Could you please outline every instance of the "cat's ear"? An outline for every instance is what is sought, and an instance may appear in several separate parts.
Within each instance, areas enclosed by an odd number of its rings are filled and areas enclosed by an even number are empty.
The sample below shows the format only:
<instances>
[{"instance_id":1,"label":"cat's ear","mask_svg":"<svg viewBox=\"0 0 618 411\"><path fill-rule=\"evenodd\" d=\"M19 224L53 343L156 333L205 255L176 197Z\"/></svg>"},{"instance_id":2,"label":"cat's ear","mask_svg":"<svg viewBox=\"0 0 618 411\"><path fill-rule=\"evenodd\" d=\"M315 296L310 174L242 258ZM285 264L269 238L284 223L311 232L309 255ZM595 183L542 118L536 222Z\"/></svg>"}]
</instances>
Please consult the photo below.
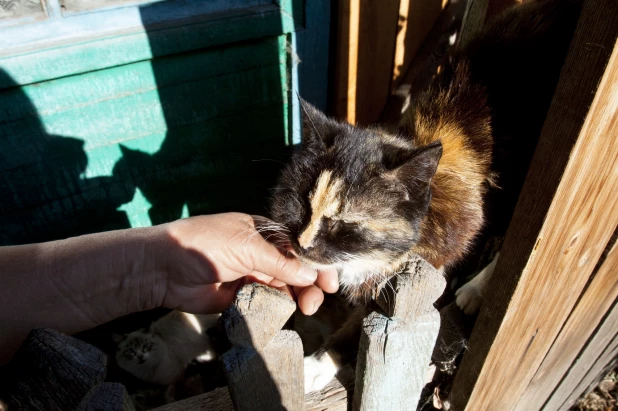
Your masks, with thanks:
<instances>
[{"instance_id":1,"label":"cat's ear","mask_svg":"<svg viewBox=\"0 0 618 411\"><path fill-rule=\"evenodd\" d=\"M336 134L337 130L340 126L338 122L329 118L323 113L312 105L304 100L299 97L303 127L303 144L324 149L331 145Z\"/></svg>"},{"instance_id":2,"label":"cat's ear","mask_svg":"<svg viewBox=\"0 0 618 411\"><path fill-rule=\"evenodd\" d=\"M390 160L395 162L391 164L396 164L395 172L399 180L403 182L406 186L414 186L418 188L427 188L436 171L442 155L442 145L440 141L436 141L426 146L415 149L407 152L401 151L397 154L397 157L392 157Z\"/></svg>"},{"instance_id":3,"label":"cat's ear","mask_svg":"<svg viewBox=\"0 0 618 411\"><path fill-rule=\"evenodd\" d=\"M115 333L113 333L112 336L114 343L118 344L125 340L126 339L126 335Z\"/></svg>"}]
</instances>

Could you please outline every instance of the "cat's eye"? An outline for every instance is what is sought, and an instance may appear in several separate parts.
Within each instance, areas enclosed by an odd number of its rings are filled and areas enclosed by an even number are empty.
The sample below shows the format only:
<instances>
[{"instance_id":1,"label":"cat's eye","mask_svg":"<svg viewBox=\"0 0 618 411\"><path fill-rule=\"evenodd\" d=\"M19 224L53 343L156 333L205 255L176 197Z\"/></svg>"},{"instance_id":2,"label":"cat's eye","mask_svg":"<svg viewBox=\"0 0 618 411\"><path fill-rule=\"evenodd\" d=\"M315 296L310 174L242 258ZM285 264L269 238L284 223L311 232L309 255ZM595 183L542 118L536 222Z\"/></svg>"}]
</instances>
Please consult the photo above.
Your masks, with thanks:
<instances>
[{"instance_id":1,"label":"cat's eye","mask_svg":"<svg viewBox=\"0 0 618 411\"><path fill-rule=\"evenodd\" d=\"M341 227L341 220L333 219L329 218L325 218L325 223L327 230L331 232L335 231Z\"/></svg>"},{"instance_id":2,"label":"cat's eye","mask_svg":"<svg viewBox=\"0 0 618 411\"><path fill-rule=\"evenodd\" d=\"M127 357L132 357L136 355L136 353L134 349L127 349L129 350L125 350L124 355Z\"/></svg>"}]
</instances>

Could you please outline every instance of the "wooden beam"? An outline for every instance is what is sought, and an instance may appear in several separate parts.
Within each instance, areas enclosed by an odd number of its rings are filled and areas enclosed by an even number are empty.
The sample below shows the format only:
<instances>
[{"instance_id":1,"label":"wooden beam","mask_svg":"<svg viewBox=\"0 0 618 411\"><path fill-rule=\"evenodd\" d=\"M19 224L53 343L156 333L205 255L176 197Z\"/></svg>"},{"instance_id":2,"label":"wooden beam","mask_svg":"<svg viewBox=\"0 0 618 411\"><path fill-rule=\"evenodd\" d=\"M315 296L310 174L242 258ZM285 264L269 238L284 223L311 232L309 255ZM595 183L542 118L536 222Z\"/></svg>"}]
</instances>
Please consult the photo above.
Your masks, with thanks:
<instances>
[{"instance_id":1,"label":"wooden beam","mask_svg":"<svg viewBox=\"0 0 618 411\"><path fill-rule=\"evenodd\" d=\"M384 0L379 2L368 0L344 0L338 2L336 38L335 43L334 69L333 114L353 124L370 124L377 121L386 103L391 80L399 9L400 4L399 0Z\"/></svg>"},{"instance_id":2,"label":"wooden beam","mask_svg":"<svg viewBox=\"0 0 618 411\"><path fill-rule=\"evenodd\" d=\"M444 9L448 5L448 0L401 0L399 10L398 33L397 31L393 68L393 83L391 87L394 90L399 84L410 65L413 60Z\"/></svg>"},{"instance_id":3,"label":"wooden beam","mask_svg":"<svg viewBox=\"0 0 618 411\"><path fill-rule=\"evenodd\" d=\"M255 283L244 286L238 291L234 302L222 315L227 337L235 345L223 355L222 359L230 393L235 409L240 410L287 409L303 411L304 406L303 347L299 336L295 331L281 329L297 307L293 300L282 292L262 284Z\"/></svg>"},{"instance_id":4,"label":"wooden beam","mask_svg":"<svg viewBox=\"0 0 618 411\"><path fill-rule=\"evenodd\" d=\"M454 382L450 399L454 409L480 410L485 409L509 410L514 409L575 305L599 257L618 222L618 140L607 136L618 136L617 89L611 84L618 81L618 66L615 47L618 27L618 4L612 0L586 1L524 186L502 249L502 253L488 289L492 290L481 310L469 343L469 350L464 357Z\"/></svg>"},{"instance_id":5,"label":"wooden beam","mask_svg":"<svg viewBox=\"0 0 618 411\"><path fill-rule=\"evenodd\" d=\"M355 393L353 403L353 410L373 410L380 409L391 410L416 409L422 390L426 383L425 379L440 327L440 316L433 303L443 294L446 282L442 273L417 256L411 260L406 271L396 276L384 286L376 300L385 313L374 311L363 320L356 371Z\"/></svg>"},{"instance_id":6,"label":"wooden beam","mask_svg":"<svg viewBox=\"0 0 618 411\"><path fill-rule=\"evenodd\" d=\"M604 261L592 279L537 371L530 383L519 401L518 409L524 410L535 409L540 409L552 394L551 387L557 387L572 364L580 357L580 353L618 297L618 279L616 275L618 268L618 244L614 243Z\"/></svg>"},{"instance_id":7,"label":"wooden beam","mask_svg":"<svg viewBox=\"0 0 618 411\"><path fill-rule=\"evenodd\" d=\"M593 382L606 375L607 366L618 360L618 301L617 301L582 352L567 373L557 389L551 396L542 409L547 410L568 410L582 394L594 388Z\"/></svg>"}]
</instances>

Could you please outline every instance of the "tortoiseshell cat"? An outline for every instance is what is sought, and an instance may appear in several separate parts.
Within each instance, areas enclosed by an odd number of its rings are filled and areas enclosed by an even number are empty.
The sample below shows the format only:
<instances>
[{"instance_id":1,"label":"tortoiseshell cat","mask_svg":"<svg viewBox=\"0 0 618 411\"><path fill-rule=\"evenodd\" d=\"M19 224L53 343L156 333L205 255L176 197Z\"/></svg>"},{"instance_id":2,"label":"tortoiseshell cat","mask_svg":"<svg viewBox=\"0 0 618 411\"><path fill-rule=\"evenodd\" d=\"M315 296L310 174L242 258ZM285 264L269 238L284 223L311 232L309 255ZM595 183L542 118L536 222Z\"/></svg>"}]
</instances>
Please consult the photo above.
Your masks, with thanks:
<instances>
[{"instance_id":1,"label":"tortoiseshell cat","mask_svg":"<svg viewBox=\"0 0 618 411\"><path fill-rule=\"evenodd\" d=\"M302 104L304 114L304 143L283 171L272 204L272 218L288 229L292 246L302 262L315 267L334 267L338 269L342 295L354 309L348 312L345 323L331 332L319 352L305 359L305 391L321 389L335 374L342 362L355 361L355 354L346 350L358 343L359 323L365 313L364 308L373 288L386 277L401 270L411 253L417 253L436 267L448 270L491 236L503 235L507 227L549 105L579 15L580 3L575 0L549 0L524 3L506 12L464 49L455 53L434 81L405 114L397 134L390 134L378 128L355 127L329 118L306 103ZM459 305L471 312L493 267L491 263L481 278L459 294Z\"/></svg>"}]
</instances>

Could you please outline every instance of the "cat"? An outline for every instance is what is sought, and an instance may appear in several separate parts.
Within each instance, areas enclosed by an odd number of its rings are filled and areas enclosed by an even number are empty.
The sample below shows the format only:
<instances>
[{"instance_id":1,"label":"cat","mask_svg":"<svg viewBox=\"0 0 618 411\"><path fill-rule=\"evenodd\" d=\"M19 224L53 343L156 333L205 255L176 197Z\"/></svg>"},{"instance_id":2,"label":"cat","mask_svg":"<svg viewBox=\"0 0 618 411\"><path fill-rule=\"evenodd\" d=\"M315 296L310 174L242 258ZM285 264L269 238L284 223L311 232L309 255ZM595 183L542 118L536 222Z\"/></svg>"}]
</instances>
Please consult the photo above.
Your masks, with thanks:
<instances>
[{"instance_id":1,"label":"cat","mask_svg":"<svg viewBox=\"0 0 618 411\"><path fill-rule=\"evenodd\" d=\"M184 375L184 371L192 360L196 359L203 362L210 361L217 357L211 339L206 333L208 329L214 327L220 314L196 315L174 310L152 323L148 329L137 330L126 335L113 335L117 344L116 361L119 367L142 380L161 385L170 385L175 383Z\"/></svg>"},{"instance_id":2,"label":"cat","mask_svg":"<svg viewBox=\"0 0 618 411\"><path fill-rule=\"evenodd\" d=\"M448 272L482 247L488 239L505 233L542 127L579 14L580 2L576 0L547 0L521 4L506 12L465 47L453 54L433 81L404 114L397 133L391 134L377 127L357 127L328 117L302 100L303 143L283 169L271 203L271 218L287 230L291 246L302 262L315 268L334 267L339 271L340 297L345 299L349 308L346 321L335 327L317 352L305 358L305 391L320 390L345 362L354 362L361 321L368 311L368 302L376 285L403 269L411 254L418 254L435 267ZM494 265L492 261L481 277L458 294L458 305L469 313L476 309Z\"/></svg>"}]
</instances>

